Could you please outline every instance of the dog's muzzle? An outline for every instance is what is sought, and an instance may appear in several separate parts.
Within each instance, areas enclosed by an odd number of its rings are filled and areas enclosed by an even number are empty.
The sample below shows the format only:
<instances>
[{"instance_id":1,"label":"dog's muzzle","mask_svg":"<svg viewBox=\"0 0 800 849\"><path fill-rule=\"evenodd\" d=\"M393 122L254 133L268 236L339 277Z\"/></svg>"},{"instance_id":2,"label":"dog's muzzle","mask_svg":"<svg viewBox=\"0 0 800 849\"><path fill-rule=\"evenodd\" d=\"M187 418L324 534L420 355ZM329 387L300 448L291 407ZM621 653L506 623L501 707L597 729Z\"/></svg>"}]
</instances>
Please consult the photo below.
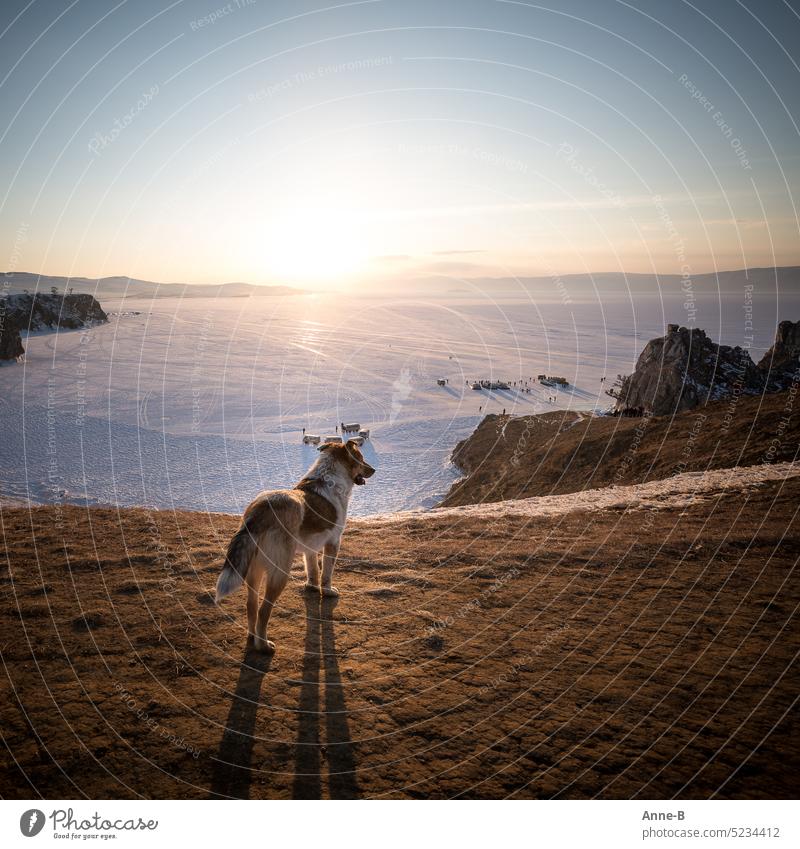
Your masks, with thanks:
<instances>
[{"instance_id":1,"label":"dog's muzzle","mask_svg":"<svg viewBox=\"0 0 800 849\"><path fill-rule=\"evenodd\" d=\"M375 469L369 466L365 466L363 473L359 473L354 479L354 483L357 485L366 485L366 478L371 477L375 473Z\"/></svg>"}]
</instances>

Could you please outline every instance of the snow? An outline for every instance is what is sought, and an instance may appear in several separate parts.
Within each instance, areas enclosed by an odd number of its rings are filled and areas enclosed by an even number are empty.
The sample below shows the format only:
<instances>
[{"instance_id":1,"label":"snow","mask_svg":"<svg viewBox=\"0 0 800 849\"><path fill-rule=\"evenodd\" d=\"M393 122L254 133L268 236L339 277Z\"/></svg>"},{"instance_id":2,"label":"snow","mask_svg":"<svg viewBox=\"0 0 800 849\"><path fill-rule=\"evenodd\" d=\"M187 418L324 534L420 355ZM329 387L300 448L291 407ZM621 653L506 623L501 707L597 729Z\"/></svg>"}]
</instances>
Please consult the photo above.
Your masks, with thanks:
<instances>
[{"instance_id":1,"label":"snow","mask_svg":"<svg viewBox=\"0 0 800 849\"><path fill-rule=\"evenodd\" d=\"M474 518L488 519L512 516L538 517L607 510L641 510L678 509L684 512L699 504L710 502L732 491L749 492L761 484L800 476L800 462L788 462L777 464L683 473L664 479L642 484L606 487L562 495L513 500L450 508L437 508L425 511L404 511L356 520L362 524L406 522L411 519Z\"/></svg>"},{"instance_id":2,"label":"snow","mask_svg":"<svg viewBox=\"0 0 800 849\"><path fill-rule=\"evenodd\" d=\"M65 502L240 512L259 490L295 484L315 456L316 448L302 445L302 429L327 437L339 422L357 421L372 434L362 450L379 472L366 486L356 488L350 508L355 516L434 506L459 476L448 461L457 442L470 434L486 413L530 414L560 408L587 412L609 405L599 379L631 370L645 341L664 332L664 306L655 298L647 308L623 303L564 303L473 293L420 297L325 294L288 296L101 300L110 323L81 330L29 335L25 361L0 368L1 496L40 503ZM563 374L572 386L560 389L528 382L533 392L472 390L467 383L477 379L517 381L540 373ZM737 342L739 311L733 308L722 342ZM775 330L767 311L760 341L766 349Z\"/></svg>"}]
</instances>

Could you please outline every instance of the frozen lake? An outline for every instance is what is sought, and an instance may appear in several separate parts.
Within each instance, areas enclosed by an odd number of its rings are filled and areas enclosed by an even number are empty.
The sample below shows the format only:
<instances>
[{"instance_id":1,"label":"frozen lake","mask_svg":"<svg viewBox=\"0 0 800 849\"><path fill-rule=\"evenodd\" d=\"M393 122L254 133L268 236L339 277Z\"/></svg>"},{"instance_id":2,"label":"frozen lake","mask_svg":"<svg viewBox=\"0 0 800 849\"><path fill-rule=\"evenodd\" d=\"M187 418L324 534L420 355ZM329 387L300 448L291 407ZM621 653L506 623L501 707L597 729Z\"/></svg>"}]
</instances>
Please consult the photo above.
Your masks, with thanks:
<instances>
[{"instance_id":1,"label":"frozen lake","mask_svg":"<svg viewBox=\"0 0 800 849\"><path fill-rule=\"evenodd\" d=\"M378 297L331 294L246 298L172 298L100 302L112 315L108 324L86 330L39 334L26 339L26 361L0 367L0 425L2 429L0 494L40 502L64 501L240 512L259 490L292 485L315 458L315 449L301 445L302 431L333 436L337 422L358 421L373 432L364 452L379 472L366 487L355 488L351 513L362 515L434 505L458 476L447 459L456 443L471 432L486 412L528 414L557 408L590 410L610 405L599 379L631 371L646 340L662 335L666 322L687 323L679 303L666 307L658 298L587 303L537 302L525 297L455 293L433 297ZM756 308L752 330L745 327L741 304L701 306L695 326L703 327L715 341L741 345L752 334L751 353L756 361L772 341L777 318L798 318L784 301L779 317L773 303ZM509 391L476 392L467 383L477 379L518 381ZM540 373L564 375L572 386L560 392L529 380Z\"/></svg>"}]
</instances>

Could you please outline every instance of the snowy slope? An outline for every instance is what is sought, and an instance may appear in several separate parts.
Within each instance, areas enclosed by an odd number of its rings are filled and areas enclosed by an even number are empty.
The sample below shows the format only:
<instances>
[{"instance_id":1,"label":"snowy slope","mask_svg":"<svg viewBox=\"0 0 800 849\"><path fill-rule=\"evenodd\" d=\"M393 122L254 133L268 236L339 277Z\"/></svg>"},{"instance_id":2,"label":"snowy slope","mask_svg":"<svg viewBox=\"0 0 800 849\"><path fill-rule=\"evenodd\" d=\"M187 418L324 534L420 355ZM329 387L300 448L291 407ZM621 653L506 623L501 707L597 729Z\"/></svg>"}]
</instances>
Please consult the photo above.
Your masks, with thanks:
<instances>
[{"instance_id":1,"label":"snowy slope","mask_svg":"<svg viewBox=\"0 0 800 849\"><path fill-rule=\"evenodd\" d=\"M358 520L360 524L394 523L427 518L438 520L445 518L459 519L468 517L488 519L505 516L556 516L570 513L609 510L647 510L670 509L688 510L700 503L709 502L734 491L748 492L762 484L800 476L800 462L793 462L684 473L653 482L627 486L612 486L568 494L495 502L477 505L397 512Z\"/></svg>"}]
</instances>

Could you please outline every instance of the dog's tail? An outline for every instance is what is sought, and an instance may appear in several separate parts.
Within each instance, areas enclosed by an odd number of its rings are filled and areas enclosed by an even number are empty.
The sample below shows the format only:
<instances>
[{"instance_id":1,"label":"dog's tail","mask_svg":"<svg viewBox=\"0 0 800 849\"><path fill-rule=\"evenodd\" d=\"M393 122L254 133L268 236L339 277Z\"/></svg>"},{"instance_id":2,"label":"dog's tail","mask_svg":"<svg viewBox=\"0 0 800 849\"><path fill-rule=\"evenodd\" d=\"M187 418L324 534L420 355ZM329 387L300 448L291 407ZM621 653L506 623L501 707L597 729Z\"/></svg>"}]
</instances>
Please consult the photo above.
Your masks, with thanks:
<instances>
[{"instance_id":1,"label":"dog's tail","mask_svg":"<svg viewBox=\"0 0 800 849\"><path fill-rule=\"evenodd\" d=\"M232 538L228 546L225 564L219 576L216 586L216 601L218 602L239 588L246 577L249 566L257 547L257 541L254 534L247 524L244 522Z\"/></svg>"}]
</instances>

